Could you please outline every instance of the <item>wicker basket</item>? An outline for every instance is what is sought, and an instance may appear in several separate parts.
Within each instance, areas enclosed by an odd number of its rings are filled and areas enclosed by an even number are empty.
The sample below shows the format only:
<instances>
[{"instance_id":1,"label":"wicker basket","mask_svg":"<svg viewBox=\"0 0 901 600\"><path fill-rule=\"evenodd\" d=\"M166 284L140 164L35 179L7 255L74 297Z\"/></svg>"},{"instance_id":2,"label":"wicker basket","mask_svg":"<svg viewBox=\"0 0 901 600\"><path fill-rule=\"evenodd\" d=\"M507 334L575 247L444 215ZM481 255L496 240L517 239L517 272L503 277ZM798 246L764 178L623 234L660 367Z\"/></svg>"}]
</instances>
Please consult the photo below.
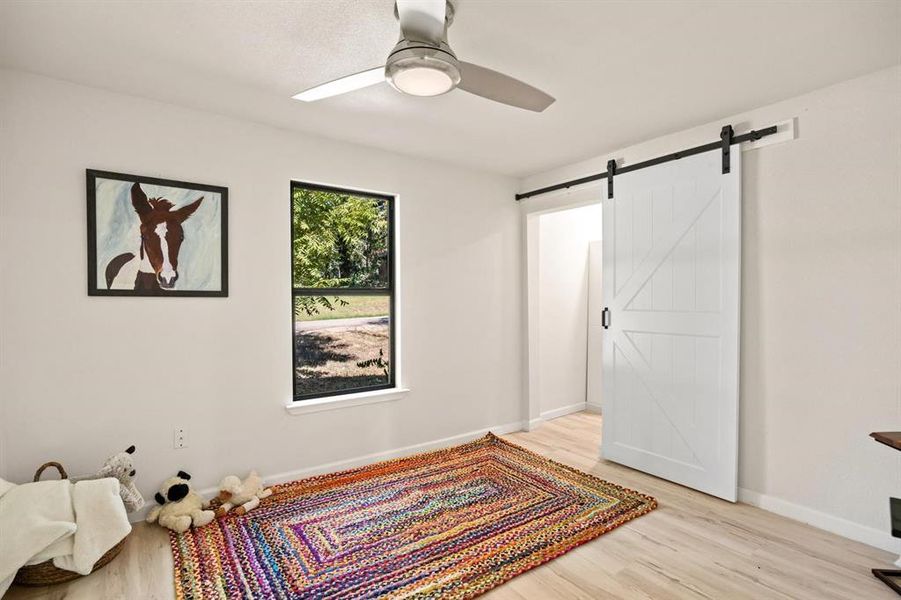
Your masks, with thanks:
<instances>
[{"instance_id":1,"label":"wicker basket","mask_svg":"<svg viewBox=\"0 0 901 600\"><path fill-rule=\"evenodd\" d=\"M83 577L79 573L54 567L52 559L38 564L25 566L19 569L14 579L15 584L26 586L42 586L56 584L71 581ZM121 551L128 536L126 536L103 555L95 564L91 572L98 570L113 560ZM49 467L56 467L61 479L67 479L68 475L62 465L57 462L48 462L38 468L34 476L34 482L39 481L43 471Z\"/></svg>"}]
</instances>

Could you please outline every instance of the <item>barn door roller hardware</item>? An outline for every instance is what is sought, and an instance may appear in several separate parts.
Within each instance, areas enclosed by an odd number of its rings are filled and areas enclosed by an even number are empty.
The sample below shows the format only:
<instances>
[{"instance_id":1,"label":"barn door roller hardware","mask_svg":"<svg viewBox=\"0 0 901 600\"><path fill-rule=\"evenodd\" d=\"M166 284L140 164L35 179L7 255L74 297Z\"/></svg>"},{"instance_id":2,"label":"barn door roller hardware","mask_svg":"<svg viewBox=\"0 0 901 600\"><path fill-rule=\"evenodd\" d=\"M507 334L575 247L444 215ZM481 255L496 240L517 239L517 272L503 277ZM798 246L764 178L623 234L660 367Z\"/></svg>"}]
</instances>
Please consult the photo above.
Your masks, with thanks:
<instances>
[{"instance_id":1,"label":"barn door roller hardware","mask_svg":"<svg viewBox=\"0 0 901 600\"><path fill-rule=\"evenodd\" d=\"M724 125L720 133L722 153L722 173L726 174L730 173L730 149L734 135L734 131L731 125Z\"/></svg>"},{"instance_id":2,"label":"barn door roller hardware","mask_svg":"<svg viewBox=\"0 0 901 600\"><path fill-rule=\"evenodd\" d=\"M612 159L607 162L607 177L608 183L607 187L608 195L608 199L613 199L613 179L616 172L616 161Z\"/></svg>"},{"instance_id":3,"label":"barn door roller hardware","mask_svg":"<svg viewBox=\"0 0 901 600\"><path fill-rule=\"evenodd\" d=\"M514 195L517 201L543 194L564 189L583 184L608 178L608 198L612 198L612 181L613 175L619 175L714 150L723 149L723 174L728 173L730 168L730 146L748 141L752 142L773 134L778 133L776 125L734 136L732 125L726 125L721 129L721 140L675 152L630 165L616 167L615 161L607 161L608 171L521 193Z\"/></svg>"}]
</instances>

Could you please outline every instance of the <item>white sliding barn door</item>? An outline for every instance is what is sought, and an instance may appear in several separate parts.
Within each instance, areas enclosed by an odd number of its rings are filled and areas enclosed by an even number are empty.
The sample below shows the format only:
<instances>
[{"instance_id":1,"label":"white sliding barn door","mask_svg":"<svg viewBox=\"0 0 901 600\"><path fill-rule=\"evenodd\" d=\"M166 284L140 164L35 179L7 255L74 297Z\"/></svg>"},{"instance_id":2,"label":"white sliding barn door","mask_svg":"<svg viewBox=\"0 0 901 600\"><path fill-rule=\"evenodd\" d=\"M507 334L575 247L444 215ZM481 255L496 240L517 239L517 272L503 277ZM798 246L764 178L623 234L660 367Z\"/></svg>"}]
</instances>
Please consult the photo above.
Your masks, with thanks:
<instances>
[{"instance_id":1,"label":"white sliding barn door","mask_svg":"<svg viewBox=\"0 0 901 600\"><path fill-rule=\"evenodd\" d=\"M603 296L610 328L604 330L602 457L734 502L737 494L740 262L740 153L736 147L731 153L731 173L722 175L721 151L713 151L614 177L614 198L603 202Z\"/></svg>"}]
</instances>

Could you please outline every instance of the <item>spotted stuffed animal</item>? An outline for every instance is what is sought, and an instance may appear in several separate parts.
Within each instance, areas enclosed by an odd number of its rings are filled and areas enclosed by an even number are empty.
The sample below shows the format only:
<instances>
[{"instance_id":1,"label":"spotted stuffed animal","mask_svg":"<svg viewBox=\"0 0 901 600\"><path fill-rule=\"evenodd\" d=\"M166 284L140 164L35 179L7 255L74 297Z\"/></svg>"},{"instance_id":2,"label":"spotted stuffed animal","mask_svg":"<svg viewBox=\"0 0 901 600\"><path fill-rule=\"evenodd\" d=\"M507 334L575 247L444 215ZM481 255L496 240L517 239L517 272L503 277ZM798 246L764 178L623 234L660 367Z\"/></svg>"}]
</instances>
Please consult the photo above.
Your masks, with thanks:
<instances>
[{"instance_id":1,"label":"spotted stuffed animal","mask_svg":"<svg viewBox=\"0 0 901 600\"><path fill-rule=\"evenodd\" d=\"M107 459L99 471L93 474L76 477L71 481L91 480L111 477L117 479L120 484L120 494L127 512L131 513L141 509L144 504L144 499L134 483L134 478L136 474L132 458L137 448L132 445L124 451L114 455Z\"/></svg>"}]
</instances>

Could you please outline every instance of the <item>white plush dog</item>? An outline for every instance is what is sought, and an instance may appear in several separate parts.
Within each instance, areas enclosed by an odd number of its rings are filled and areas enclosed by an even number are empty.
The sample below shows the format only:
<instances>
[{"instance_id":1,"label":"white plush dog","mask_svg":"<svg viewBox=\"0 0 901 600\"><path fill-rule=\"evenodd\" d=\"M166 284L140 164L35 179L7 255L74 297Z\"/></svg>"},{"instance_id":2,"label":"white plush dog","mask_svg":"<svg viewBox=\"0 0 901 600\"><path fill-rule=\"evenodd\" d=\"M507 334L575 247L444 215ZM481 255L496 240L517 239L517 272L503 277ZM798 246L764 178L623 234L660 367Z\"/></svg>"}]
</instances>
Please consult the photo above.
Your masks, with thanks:
<instances>
[{"instance_id":1,"label":"white plush dog","mask_svg":"<svg viewBox=\"0 0 901 600\"><path fill-rule=\"evenodd\" d=\"M251 471L247 478L243 482L236 476L232 475L225 477L220 484L219 499L222 503L216 512L216 516L223 516L233 508L237 507L236 514L242 515L258 506L261 499L268 497L272 494L272 490L264 487L260 476L255 471Z\"/></svg>"}]
</instances>

